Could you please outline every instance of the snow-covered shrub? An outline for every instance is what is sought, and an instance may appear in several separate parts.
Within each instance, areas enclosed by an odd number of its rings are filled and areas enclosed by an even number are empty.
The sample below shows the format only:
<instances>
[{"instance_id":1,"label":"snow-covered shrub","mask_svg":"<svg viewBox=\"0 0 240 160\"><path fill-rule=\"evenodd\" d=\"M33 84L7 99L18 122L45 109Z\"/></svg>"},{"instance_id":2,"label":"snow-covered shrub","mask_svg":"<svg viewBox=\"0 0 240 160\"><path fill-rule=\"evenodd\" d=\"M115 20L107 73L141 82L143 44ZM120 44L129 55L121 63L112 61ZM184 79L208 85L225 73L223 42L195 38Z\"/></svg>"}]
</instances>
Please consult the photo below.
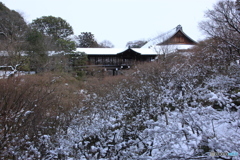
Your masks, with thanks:
<instances>
[{"instance_id":1,"label":"snow-covered shrub","mask_svg":"<svg viewBox=\"0 0 240 160\"><path fill-rule=\"evenodd\" d=\"M78 111L77 115L69 126L67 134L59 137L60 147L68 157L82 159L210 159L210 151L221 152L239 152L239 121L240 117L239 94L239 67L235 65L233 73L230 67L228 72L223 74L218 72L214 68L191 62L191 55L186 55L189 57L181 57L180 61L176 61L168 65L157 63L151 63L138 66L133 72L129 72L127 77L113 78L109 78L102 82L96 82L95 85L89 85L82 93L85 98L83 105Z\"/></svg>"},{"instance_id":2,"label":"snow-covered shrub","mask_svg":"<svg viewBox=\"0 0 240 160\"><path fill-rule=\"evenodd\" d=\"M5 98L1 98L1 107L7 106L10 112L12 106L15 110L12 118L3 117L2 122L12 122L13 118L20 123L12 125L18 127L16 131L6 133L8 141L1 139L2 143L1 158L15 155L9 158L50 159L173 159L211 159L210 152L239 152L240 103L240 81L239 66L235 65L230 66L227 72L218 72L215 68L192 62L194 55L179 55L175 54L165 58L168 63L162 64L158 62L137 66L135 70L129 71L127 76L109 77L103 79L93 78L77 85L59 76L50 77L43 81L34 79L35 83L22 78L17 79L0 81L4 86L8 85L1 94ZM2 125L0 129L11 129L10 125ZM167 58L175 59L174 63ZM28 128L27 132L22 130Z\"/></svg>"}]
</instances>

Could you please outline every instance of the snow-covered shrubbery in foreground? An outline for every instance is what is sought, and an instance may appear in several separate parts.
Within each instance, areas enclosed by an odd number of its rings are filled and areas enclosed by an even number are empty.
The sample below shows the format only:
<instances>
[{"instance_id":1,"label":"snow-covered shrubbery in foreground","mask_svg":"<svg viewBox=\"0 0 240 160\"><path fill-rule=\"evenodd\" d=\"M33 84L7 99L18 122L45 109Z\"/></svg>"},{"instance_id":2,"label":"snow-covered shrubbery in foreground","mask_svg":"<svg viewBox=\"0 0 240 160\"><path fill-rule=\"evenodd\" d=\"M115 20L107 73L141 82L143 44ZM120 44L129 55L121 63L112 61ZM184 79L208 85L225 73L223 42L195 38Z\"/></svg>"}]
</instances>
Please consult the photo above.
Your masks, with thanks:
<instances>
[{"instance_id":1,"label":"snow-covered shrubbery in foreground","mask_svg":"<svg viewBox=\"0 0 240 160\"><path fill-rule=\"evenodd\" d=\"M147 71L139 70L134 73L134 78L127 78L113 84L107 84L115 86L111 90L107 92L103 89L100 90L106 94L89 93L85 92L86 98L83 105L89 111L82 110L71 123L66 134L59 136L59 147L64 155L69 158L86 159L213 159L210 155L210 151L219 152L240 152L240 85L239 66L235 66L230 69L229 74L234 68L234 73L227 75L212 73L194 72L195 67L189 68L181 68L174 76L171 72L167 73L160 72L159 68L149 65ZM231 157L214 157L222 159ZM203 78L199 78L200 74Z\"/></svg>"},{"instance_id":2,"label":"snow-covered shrubbery in foreground","mask_svg":"<svg viewBox=\"0 0 240 160\"><path fill-rule=\"evenodd\" d=\"M210 152L240 152L240 65L229 66L227 71L223 73L206 65L190 63L191 57L175 55L183 58L184 62L175 61L175 64L162 64L155 62L138 66L133 72L129 71L128 76L116 77L109 77L100 82L83 82L84 86L74 83L72 78L68 80L60 76L38 76L34 79L21 77L0 81L4 87L0 92L2 96L1 103L1 158L6 159L96 159L224 159L228 159L232 157L211 157Z\"/></svg>"}]
</instances>

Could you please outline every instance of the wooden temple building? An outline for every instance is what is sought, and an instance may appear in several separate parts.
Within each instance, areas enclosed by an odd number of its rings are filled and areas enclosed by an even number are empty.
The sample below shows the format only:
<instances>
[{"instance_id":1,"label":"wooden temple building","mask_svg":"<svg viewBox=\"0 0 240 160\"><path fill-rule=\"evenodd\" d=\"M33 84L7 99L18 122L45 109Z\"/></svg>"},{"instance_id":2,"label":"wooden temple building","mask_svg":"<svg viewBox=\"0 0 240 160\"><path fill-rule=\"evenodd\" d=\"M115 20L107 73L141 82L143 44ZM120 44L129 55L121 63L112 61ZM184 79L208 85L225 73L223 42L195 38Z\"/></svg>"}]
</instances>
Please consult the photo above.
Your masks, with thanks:
<instances>
[{"instance_id":1,"label":"wooden temple building","mask_svg":"<svg viewBox=\"0 0 240 160\"><path fill-rule=\"evenodd\" d=\"M163 54L161 51L162 48L166 49L167 48L168 48L168 52L185 51L192 47L192 46L197 44L197 42L195 41L186 34L183 30L181 25L178 25L178 26L167 32L159 35L153 38L146 43L142 48L150 48L155 50L159 54Z\"/></svg>"},{"instance_id":2,"label":"wooden temple building","mask_svg":"<svg viewBox=\"0 0 240 160\"><path fill-rule=\"evenodd\" d=\"M133 65L138 63L149 62L154 61L158 54L163 54L159 48L165 47L174 46L172 50L168 52L173 52L181 50L186 50L194 45L198 44L183 32L181 25L178 25L178 26L169 32L166 33L158 36L152 39L146 43L143 47L139 48L129 48L125 49L109 48L77 48L77 51L86 53L88 57L88 66L97 66L106 68L108 70L113 70L113 72L122 69L130 68Z\"/></svg>"},{"instance_id":3,"label":"wooden temple building","mask_svg":"<svg viewBox=\"0 0 240 160\"><path fill-rule=\"evenodd\" d=\"M150 49L132 48L125 49L109 48L77 48L77 51L86 53L88 58L88 62L87 66L102 67L103 67L107 70L112 70L114 75L116 70L127 69L136 64L142 63L145 62L149 62L154 61L154 60L157 55L154 51Z\"/></svg>"}]
</instances>

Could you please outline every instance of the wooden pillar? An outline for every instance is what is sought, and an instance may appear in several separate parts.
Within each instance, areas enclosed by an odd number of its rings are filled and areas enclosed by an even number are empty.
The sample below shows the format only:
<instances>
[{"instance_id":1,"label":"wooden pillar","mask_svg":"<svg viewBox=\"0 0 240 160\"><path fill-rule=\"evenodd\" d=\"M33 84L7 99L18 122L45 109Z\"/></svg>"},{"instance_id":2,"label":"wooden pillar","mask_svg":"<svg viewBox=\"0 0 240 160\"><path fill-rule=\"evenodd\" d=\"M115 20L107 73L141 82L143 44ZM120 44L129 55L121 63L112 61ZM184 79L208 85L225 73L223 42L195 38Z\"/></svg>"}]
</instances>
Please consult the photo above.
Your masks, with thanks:
<instances>
[{"instance_id":1,"label":"wooden pillar","mask_svg":"<svg viewBox=\"0 0 240 160\"><path fill-rule=\"evenodd\" d=\"M113 76L115 76L115 69L111 70L113 71Z\"/></svg>"}]
</instances>

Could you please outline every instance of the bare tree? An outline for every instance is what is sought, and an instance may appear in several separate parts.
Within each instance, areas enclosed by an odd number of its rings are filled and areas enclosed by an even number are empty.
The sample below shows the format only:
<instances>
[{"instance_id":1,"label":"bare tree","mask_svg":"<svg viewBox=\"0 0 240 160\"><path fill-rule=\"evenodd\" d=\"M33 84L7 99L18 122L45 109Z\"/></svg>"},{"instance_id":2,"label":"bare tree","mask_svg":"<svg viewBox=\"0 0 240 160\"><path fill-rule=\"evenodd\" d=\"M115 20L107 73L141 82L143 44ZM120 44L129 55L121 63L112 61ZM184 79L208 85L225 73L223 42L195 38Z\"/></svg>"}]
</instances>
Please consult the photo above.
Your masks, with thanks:
<instances>
[{"instance_id":1,"label":"bare tree","mask_svg":"<svg viewBox=\"0 0 240 160\"><path fill-rule=\"evenodd\" d=\"M105 48L113 48L114 46L110 41L106 40L105 40L99 43L99 45L100 47Z\"/></svg>"},{"instance_id":2,"label":"bare tree","mask_svg":"<svg viewBox=\"0 0 240 160\"><path fill-rule=\"evenodd\" d=\"M229 59L233 60L237 58L240 54L240 46L239 42L240 38L240 18L238 14L238 5L239 1L235 2L231 0L221 0L215 5L214 6L213 10L209 10L204 14L207 18L207 20L200 23L199 25L200 27L203 31L209 38L217 40L219 43L219 48L220 48L225 51L224 52L230 56Z\"/></svg>"},{"instance_id":3,"label":"bare tree","mask_svg":"<svg viewBox=\"0 0 240 160\"><path fill-rule=\"evenodd\" d=\"M236 6L238 14L240 15L240 0L236 0Z\"/></svg>"},{"instance_id":4,"label":"bare tree","mask_svg":"<svg viewBox=\"0 0 240 160\"><path fill-rule=\"evenodd\" d=\"M140 48L146 44L148 42L144 40L137 40L135 41L129 41L126 45L126 47L136 48Z\"/></svg>"}]
</instances>

